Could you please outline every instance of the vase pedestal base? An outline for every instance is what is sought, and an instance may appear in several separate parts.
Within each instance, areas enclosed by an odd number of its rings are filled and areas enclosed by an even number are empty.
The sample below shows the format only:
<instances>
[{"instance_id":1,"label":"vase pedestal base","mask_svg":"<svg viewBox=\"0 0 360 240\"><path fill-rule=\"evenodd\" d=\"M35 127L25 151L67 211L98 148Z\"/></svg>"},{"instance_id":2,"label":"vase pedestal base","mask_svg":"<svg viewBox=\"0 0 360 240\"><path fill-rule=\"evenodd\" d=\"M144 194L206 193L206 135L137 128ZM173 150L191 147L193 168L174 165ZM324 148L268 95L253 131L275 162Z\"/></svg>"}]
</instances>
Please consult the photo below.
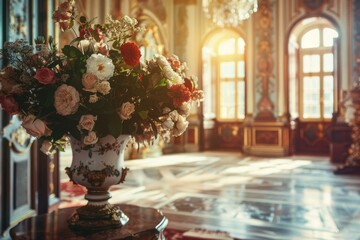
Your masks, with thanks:
<instances>
[{"instance_id":1,"label":"vase pedestal base","mask_svg":"<svg viewBox=\"0 0 360 240\"><path fill-rule=\"evenodd\" d=\"M103 206L98 206L88 205L78 208L68 220L69 227L74 230L78 230L95 231L104 230L114 228L119 228L125 225L129 220L129 219L122 211L119 206L114 206L110 204L107 204Z\"/></svg>"}]
</instances>

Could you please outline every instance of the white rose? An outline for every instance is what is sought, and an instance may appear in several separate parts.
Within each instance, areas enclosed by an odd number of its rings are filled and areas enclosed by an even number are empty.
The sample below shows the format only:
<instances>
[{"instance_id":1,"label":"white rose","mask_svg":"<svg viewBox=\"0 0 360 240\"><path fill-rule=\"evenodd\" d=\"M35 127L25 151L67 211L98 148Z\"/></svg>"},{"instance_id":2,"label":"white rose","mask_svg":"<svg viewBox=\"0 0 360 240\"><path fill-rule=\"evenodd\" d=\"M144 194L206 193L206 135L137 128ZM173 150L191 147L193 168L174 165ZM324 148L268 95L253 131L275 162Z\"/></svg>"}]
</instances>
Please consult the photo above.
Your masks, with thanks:
<instances>
[{"instance_id":1,"label":"white rose","mask_svg":"<svg viewBox=\"0 0 360 240\"><path fill-rule=\"evenodd\" d=\"M171 109L167 107L164 107L162 111L163 115L164 114L170 113Z\"/></svg>"},{"instance_id":2,"label":"white rose","mask_svg":"<svg viewBox=\"0 0 360 240\"><path fill-rule=\"evenodd\" d=\"M23 120L22 125L29 134L35 137L47 136L51 135L51 131L44 122L39 119L35 119L37 118L35 116L31 114L32 115L27 115Z\"/></svg>"},{"instance_id":3,"label":"white rose","mask_svg":"<svg viewBox=\"0 0 360 240\"><path fill-rule=\"evenodd\" d=\"M105 95L109 94L111 89L110 83L107 81L103 81L99 83L96 86L96 90L102 94Z\"/></svg>"},{"instance_id":4,"label":"white rose","mask_svg":"<svg viewBox=\"0 0 360 240\"><path fill-rule=\"evenodd\" d=\"M183 84L184 82L184 80L170 67L172 66L165 66L163 69L164 75L167 80L168 78L167 85L169 87L174 84Z\"/></svg>"},{"instance_id":5,"label":"white rose","mask_svg":"<svg viewBox=\"0 0 360 240\"><path fill-rule=\"evenodd\" d=\"M83 129L90 131L92 131L95 124L96 119L97 121L97 116L92 115L88 114L89 115L82 115L79 121L78 129L80 130Z\"/></svg>"},{"instance_id":6,"label":"white rose","mask_svg":"<svg viewBox=\"0 0 360 240\"><path fill-rule=\"evenodd\" d=\"M115 67L111 59L99 53L95 54L92 54L87 60L86 66L87 68L87 73L91 73L93 74L101 81L110 79L113 75Z\"/></svg>"},{"instance_id":7,"label":"white rose","mask_svg":"<svg viewBox=\"0 0 360 240\"><path fill-rule=\"evenodd\" d=\"M61 115L65 116L67 115L74 114L78 109L80 101L80 97L79 94L75 88L71 86L64 84L57 88L55 92L55 101L54 106L58 114Z\"/></svg>"},{"instance_id":8,"label":"white rose","mask_svg":"<svg viewBox=\"0 0 360 240\"><path fill-rule=\"evenodd\" d=\"M97 143L98 139L98 138L95 132L94 131L90 131L92 132L89 132L87 136L84 137L83 142L86 145L91 145Z\"/></svg>"},{"instance_id":9,"label":"white rose","mask_svg":"<svg viewBox=\"0 0 360 240\"><path fill-rule=\"evenodd\" d=\"M187 122L186 119L186 118L180 115L179 116L178 121L176 123L173 133L174 136L179 136L184 133L184 132L187 128L189 124L188 120Z\"/></svg>"},{"instance_id":10,"label":"white rose","mask_svg":"<svg viewBox=\"0 0 360 240\"><path fill-rule=\"evenodd\" d=\"M169 113L169 116L171 119L172 120L175 122L177 122L180 115L179 114L177 111L178 110L173 110L173 111Z\"/></svg>"},{"instance_id":11,"label":"white rose","mask_svg":"<svg viewBox=\"0 0 360 240\"><path fill-rule=\"evenodd\" d=\"M173 129L174 125L174 122L169 118L167 119L163 122L162 122L161 126L165 129Z\"/></svg>"},{"instance_id":12,"label":"white rose","mask_svg":"<svg viewBox=\"0 0 360 240\"><path fill-rule=\"evenodd\" d=\"M49 155L53 153L53 147L52 143L48 140L44 140L42 144L40 149L44 154Z\"/></svg>"},{"instance_id":13,"label":"white rose","mask_svg":"<svg viewBox=\"0 0 360 240\"><path fill-rule=\"evenodd\" d=\"M121 108L119 108L117 112L119 116L122 120L126 120L131 118L131 114L135 111L135 105L129 102L126 102L122 104Z\"/></svg>"},{"instance_id":14,"label":"white rose","mask_svg":"<svg viewBox=\"0 0 360 240\"><path fill-rule=\"evenodd\" d=\"M180 106L179 111L181 115L187 117L190 113L191 108L192 106L191 102L185 102Z\"/></svg>"},{"instance_id":15,"label":"white rose","mask_svg":"<svg viewBox=\"0 0 360 240\"><path fill-rule=\"evenodd\" d=\"M156 61L158 65L162 68L167 67L165 66L170 66L170 64L165 57L161 55L157 55L156 57Z\"/></svg>"},{"instance_id":16,"label":"white rose","mask_svg":"<svg viewBox=\"0 0 360 240\"><path fill-rule=\"evenodd\" d=\"M98 100L99 99L97 95L95 94L91 94L93 95L90 95L89 99L89 103L96 103Z\"/></svg>"},{"instance_id":17,"label":"white rose","mask_svg":"<svg viewBox=\"0 0 360 240\"><path fill-rule=\"evenodd\" d=\"M77 46L77 47L83 54L88 51L91 44L91 42L89 40L85 39L80 41L79 42Z\"/></svg>"}]
</instances>

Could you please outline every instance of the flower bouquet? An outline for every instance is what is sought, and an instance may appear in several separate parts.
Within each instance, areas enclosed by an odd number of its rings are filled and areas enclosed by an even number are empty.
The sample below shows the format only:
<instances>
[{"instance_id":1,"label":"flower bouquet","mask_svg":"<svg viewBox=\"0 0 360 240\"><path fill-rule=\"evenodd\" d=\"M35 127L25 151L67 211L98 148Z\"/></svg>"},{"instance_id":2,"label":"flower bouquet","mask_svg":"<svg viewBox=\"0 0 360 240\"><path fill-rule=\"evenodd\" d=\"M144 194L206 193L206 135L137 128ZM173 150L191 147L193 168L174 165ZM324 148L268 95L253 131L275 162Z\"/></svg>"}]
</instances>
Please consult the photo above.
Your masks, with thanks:
<instances>
[{"instance_id":1,"label":"flower bouquet","mask_svg":"<svg viewBox=\"0 0 360 240\"><path fill-rule=\"evenodd\" d=\"M49 154L55 147L63 149L64 136L71 136L82 141L82 148L89 149L101 138L110 134L116 138L122 134L131 135L138 142L150 142L158 136L168 139L172 136L180 136L189 125L186 119L193 103L201 101L203 97L202 91L197 89L197 81L195 77L186 75L186 63L180 61L176 56L166 57L159 55L144 63L140 63L141 54L138 46L130 39L140 28L136 27L137 20L126 16L117 21L108 16L104 25L94 24L81 15L78 22L78 29L73 29L76 37L59 52L54 41L51 37L46 41L41 36L35 40L35 48L22 39L11 43L5 43L2 54L9 64L2 71L0 77L1 84L0 103L4 110L11 115L18 114L23 121L23 126L29 134L42 140L42 150ZM54 12L53 17L63 31L73 28L76 18L72 0L67 0Z\"/></svg>"},{"instance_id":2,"label":"flower bouquet","mask_svg":"<svg viewBox=\"0 0 360 240\"><path fill-rule=\"evenodd\" d=\"M23 40L5 43L2 53L5 60L9 63L1 72L0 105L10 115L17 114L22 121L22 125L30 135L40 140L42 152L49 154L55 149L62 150L70 138L72 143L73 161L71 168L67 169L70 179L89 188L86 197L89 201L90 208L79 211L73 222L81 218L95 219L92 213L96 207L111 217L107 220L112 227L122 213L109 207L107 189L112 185L123 181L125 176L124 165L116 163L107 154L114 153L123 158L122 151L130 137L137 143L152 142L155 138L160 137L167 141L173 136L179 136L185 131L188 125L187 117L193 104L202 101L203 93L198 87L196 77L186 75L187 65L174 55L169 58L158 54L150 60L141 63L141 53L138 46L132 40L135 33L142 30L137 26L137 20L126 16L118 20L108 16L104 24L95 24L83 16L75 16L74 0L65 0L53 14L54 21L58 23L62 31L72 29L75 35L74 39L58 51L53 38L37 37L34 47ZM103 202L99 201L99 189L105 190ZM81 158L80 162L73 163L77 158ZM76 156L76 152L83 155ZM95 217L100 218L98 213ZM94 226L93 222L89 225Z\"/></svg>"}]
</instances>

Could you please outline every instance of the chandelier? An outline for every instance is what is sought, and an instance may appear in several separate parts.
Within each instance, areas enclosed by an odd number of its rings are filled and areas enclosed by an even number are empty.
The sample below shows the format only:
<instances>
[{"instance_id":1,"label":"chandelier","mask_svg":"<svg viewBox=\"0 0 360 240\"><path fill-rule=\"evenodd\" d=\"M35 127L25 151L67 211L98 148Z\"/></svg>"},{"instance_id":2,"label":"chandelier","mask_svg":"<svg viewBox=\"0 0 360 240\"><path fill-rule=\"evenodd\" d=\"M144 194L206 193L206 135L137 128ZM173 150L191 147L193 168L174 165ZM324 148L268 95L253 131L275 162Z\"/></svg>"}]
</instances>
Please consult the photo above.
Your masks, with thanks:
<instances>
[{"instance_id":1,"label":"chandelier","mask_svg":"<svg viewBox=\"0 0 360 240\"><path fill-rule=\"evenodd\" d=\"M243 20L249 18L251 14L257 11L258 5L257 0L203 0L203 9L207 17L215 24L222 27L225 26L237 26Z\"/></svg>"}]
</instances>

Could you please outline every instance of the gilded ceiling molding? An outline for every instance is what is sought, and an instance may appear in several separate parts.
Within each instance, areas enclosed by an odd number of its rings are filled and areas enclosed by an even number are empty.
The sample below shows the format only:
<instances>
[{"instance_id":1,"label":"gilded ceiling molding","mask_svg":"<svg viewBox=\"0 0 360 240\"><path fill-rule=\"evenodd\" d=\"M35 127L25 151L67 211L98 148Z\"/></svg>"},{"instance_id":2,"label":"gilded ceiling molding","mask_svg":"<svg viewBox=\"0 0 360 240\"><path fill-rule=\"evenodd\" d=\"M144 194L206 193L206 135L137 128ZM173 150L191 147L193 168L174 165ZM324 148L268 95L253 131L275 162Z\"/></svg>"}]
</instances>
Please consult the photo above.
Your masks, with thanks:
<instances>
[{"instance_id":1,"label":"gilded ceiling molding","mask_svg":"<svg viewBox=\"0 0 360 240\"><path fill-rule=\"evenodd\" d=\"M257 39L256 37L257 51L257 71L256 82L259 87L261 87L256 90L261 93L261 98L257 104L258 112L255 120L260 121L275 121L274 110L274 105L270 97L270 81L273 79L274 61L272 54L273 50L272 36L274 33L272 16L272 12L270 6L269 0L261 0L259 3L259 10L255 20L256 24L256 31Z\"/></svg>"},{"instance_id":2,"label":"gilded ceiling molding","mask_svg":"<svg viewBox=\"0 0 360 240\"><path fill-rule=\"evenodd\" d=\"M176 0L174 1L175 5L195 5L197 4L197 0Z\"/></svg>"}]
</instances>

